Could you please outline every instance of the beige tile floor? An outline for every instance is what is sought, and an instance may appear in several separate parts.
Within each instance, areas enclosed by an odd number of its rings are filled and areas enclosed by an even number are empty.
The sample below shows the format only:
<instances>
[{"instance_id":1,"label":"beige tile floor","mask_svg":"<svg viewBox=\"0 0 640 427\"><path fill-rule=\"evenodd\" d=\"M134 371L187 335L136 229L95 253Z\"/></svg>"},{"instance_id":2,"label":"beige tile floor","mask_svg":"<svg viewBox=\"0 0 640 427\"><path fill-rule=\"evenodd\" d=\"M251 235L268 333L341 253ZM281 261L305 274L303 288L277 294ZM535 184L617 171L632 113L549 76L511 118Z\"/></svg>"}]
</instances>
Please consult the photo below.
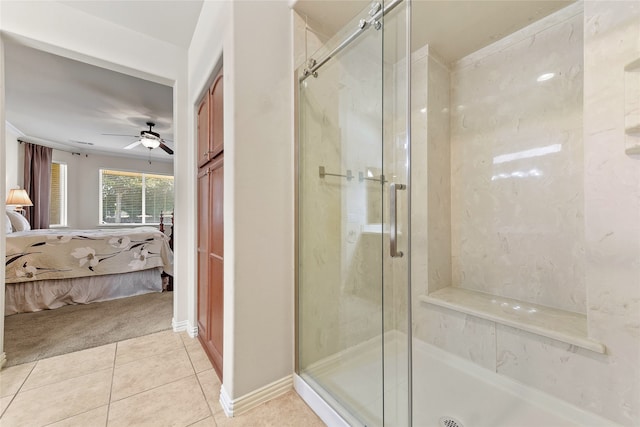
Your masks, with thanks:
<instances>
[{"instance_id":1,"label":"beige tile floor","mask_svg":"<svg viewBox=\"0 0 640 427\"><path fill-rule=\"evenodd\" d=\"M150 335L12 367L0 370L0 423L1 427L26 426L86 427L99 426L192 426L196 427L311 426L325 426L293 390L237 417L227 419L218 401L220 383L207 357L197 339L192 339L185 333L166 331Z\"/></svg>"}]
</instances>

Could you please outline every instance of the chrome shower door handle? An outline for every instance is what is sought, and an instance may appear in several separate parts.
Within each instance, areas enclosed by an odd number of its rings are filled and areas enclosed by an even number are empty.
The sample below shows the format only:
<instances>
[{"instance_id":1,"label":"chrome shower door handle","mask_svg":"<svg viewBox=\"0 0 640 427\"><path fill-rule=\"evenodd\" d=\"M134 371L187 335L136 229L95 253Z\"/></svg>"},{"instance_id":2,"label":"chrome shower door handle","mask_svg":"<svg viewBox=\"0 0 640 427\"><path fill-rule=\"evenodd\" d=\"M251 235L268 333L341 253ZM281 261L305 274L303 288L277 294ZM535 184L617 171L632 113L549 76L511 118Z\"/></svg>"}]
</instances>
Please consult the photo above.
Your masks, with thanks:
<instances>
[{"instance_id":1,"label":"chrome shower door handle","mask_svg":"<svg viewBox=\"0 0 640 427\"><path fill-rule=\"evenodd\" d=\"M403 252L397 250L397 190L406 190L406 185L393 183L390 186L390 257L403 257Z\"/></svg>"}]
</instances>

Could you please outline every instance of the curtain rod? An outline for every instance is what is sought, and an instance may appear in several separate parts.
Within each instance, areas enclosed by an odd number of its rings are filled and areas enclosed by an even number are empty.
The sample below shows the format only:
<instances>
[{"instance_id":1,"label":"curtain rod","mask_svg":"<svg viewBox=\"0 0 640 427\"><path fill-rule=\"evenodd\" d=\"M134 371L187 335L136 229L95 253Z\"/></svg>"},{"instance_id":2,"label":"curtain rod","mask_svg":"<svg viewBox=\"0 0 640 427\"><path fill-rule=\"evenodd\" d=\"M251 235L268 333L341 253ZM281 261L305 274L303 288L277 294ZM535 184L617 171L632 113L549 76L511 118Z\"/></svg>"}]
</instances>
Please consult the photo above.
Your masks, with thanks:
<instances>
[{"instance_id":1,"label":"curtain rod","mask_svg":"<svg viewBox=\"0 0 640 427\"><path fill-rule=\"evenodd\" d=\"M82 153L68 150L62 149L56 146L53 146L49 144L37 142L33 142L19 138L16 140L20 143L18 144L26 143L45 146L56 150L65 152L69 153L73 155L82 156ZM85 153L85 157L89 158L88 157L88 154Z\"/></svg>"}]
</instances>

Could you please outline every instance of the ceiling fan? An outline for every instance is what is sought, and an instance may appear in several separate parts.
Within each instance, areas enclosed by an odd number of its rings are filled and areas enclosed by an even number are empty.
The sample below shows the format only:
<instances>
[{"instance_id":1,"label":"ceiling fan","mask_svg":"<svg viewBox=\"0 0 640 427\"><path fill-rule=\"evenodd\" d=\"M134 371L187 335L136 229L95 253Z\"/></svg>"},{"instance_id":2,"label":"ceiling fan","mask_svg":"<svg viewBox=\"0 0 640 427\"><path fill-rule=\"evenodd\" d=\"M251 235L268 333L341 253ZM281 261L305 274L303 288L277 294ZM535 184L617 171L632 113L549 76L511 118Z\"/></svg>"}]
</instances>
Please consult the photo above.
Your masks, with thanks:
<instances>
[{"instance_id":1,"label":"ceiling fan","mask_svg":"<svg viewBox=\"0 0 640 427\"><path fill-rule=\"evenodd\" d=\"M160 148L170 155L174 155L174 151L169 147L165 145L165 141L161 138L159 134L153 131L152 129L156 124L152 122L146 122L146 125L149 126L149 130L142 130L140 133L140 139L124 147L125 150L131 149L141 144L145 147L149 149ZM136 135L125 135L107 134L103 135L124 136L128 136L139 137Z\"/></svg>"}]
</instances>

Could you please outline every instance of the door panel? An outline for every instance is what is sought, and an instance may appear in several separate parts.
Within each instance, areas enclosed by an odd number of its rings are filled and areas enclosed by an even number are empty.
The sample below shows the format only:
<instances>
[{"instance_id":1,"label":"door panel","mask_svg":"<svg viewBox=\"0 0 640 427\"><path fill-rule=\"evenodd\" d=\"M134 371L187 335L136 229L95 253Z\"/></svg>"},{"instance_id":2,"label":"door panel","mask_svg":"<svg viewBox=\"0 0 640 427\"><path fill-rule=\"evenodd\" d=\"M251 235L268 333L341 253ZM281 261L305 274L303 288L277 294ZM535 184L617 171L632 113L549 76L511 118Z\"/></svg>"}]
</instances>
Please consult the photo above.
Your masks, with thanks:
<instances>
[{"instance_id":1,"label":"door panel","mask_svg":"<svg viewBox=\"0 0 640 427\"><path fill-rule=\"evenodd\" d=\"M383 180L382 107L382 32L372 29L365 32L311 76L302 81L299 87L300 135L299 146L298 221L298 364L300 376L328 402L337 402L335 409L352 425L383 425L383 261L383 214L385 185Z\"/></svg>"},{"instance_id":2,"label":"door panel","mask_svg":"<svg viewBox=\"0 0 640 427\"><path fill-rule=\"evenodd\" d=\"M224 158L220 156L211 167L210 179L209 183L210 189L209 244L209 297L210 331L209 339L210 355L218 374L222 379L223 329L223 321L224 279L223 275L224 249L223 193L224 181L224 170L223 166Z\"/></svg>"},{"instance_id":3,"label":"door panel","mask_svg":"<svg viewBox=\"0 0 640 427\"><path fill-rule=\"evenodd\" d=\"M197 150L197 163L199 167L205 164L209 159L209 136L210 132L209 121L210 116L209 109L210 99L207 93L204 97L198 109L197 120L198 131Z\"/></svg>"},{"instance_id":4,"label":"door panel","mask_svg":"<svg viewBox=\"0 0 640 427\"><path fill-rule=\"evenodd\" d=\"M198 164L200 168L198 176L198 310L197 317L199 338L218 376L222 381L223 363L224 272L224 217L223 208L224 204L223 131L223 110L222 71L220 71L210 89L205 95L198 109Z\"/></svg>"},{"instance_id":5,"label":"door panel","mask_svg":"<svg viewBox=\"0 0 640 427\"><path fill-rule=\"evenodd\" d=\"M215 157L223 151L224 143L224 128L223 89L223 75L221 70L215 80L210 92L210 101L211 105L210 112L211 133L210 140L210 145L209 149L211 153L211 158Z\"/></svg>"},{"instance_id":6,"label":"door panel","mask_svg":"<svg viewBox=\"0 0 640 427\"><path fill-rule=\"evenodd\" d=\"M207 342L207 349L214 368L220 379L222 380L223 366L223 291L222 283L223 281L223 260L210 255L209 262L212 288L211 286L209 297L209 303L211 308L210 325L210 336Z\"/></svg>"},{"instance_id":7,"label":"door panel","mask_svg":"<svg viewBox=\"0 0 640 427\"><path fill-rule=\"evenodd\" d=\"M203 168L198 175L198 231L197 235L198 271L198 310L197 314L198 334L206 340L209 335L209 309L208 305L209 297L209 275L208 252L209 242L207 230L208 229L209 207L209 168Z\"/></svg>"},{"instance_id":8,"label":"door panel","mask_svg":"<svg viewBox=\"0 0 640 427\"><path fill-rule=\"evenodd\" d=\"M297 273L297 366L300 377L352 426L402 426L411 424L408 414L410 384L408 350L411 329L408 319L409 207L407 105L406 27L403 17L408 9L398 1L389 9L384 2L369 6L333 39L328 41L322 51L331 53L325 58L313 58L320 68L300 71L298 106L299 113L297 223L298 264Z\"/></svg>"}]
</instances>

